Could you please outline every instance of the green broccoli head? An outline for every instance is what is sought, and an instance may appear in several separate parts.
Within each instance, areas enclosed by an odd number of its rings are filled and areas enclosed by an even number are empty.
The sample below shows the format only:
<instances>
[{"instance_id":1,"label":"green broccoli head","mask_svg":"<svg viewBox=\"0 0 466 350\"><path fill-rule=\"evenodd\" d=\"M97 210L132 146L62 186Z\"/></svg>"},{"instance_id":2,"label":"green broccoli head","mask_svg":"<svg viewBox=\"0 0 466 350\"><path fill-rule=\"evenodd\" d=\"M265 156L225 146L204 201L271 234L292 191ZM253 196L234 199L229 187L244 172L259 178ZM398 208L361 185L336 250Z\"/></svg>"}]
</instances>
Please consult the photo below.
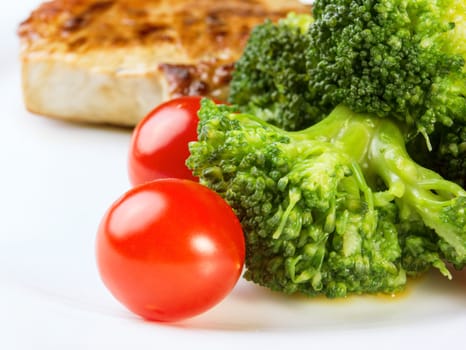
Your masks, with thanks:
<instances>
[{"instance_id":1,"label":"green broccoli head","mask_svg":"<svg viewBox=\"0 0 466 350\"><path fill-rule=\"evenodd\" d=\"M242 223L246 238L246 278L272 289L289 293L300 292L310 295L324 294L330 297L342 296L353 293L390 293L402 289L406 282L406 275L421 273L434 266L447 276L449 274L442 260L443 255L453 257L461 264L466 263L464 227L457 229L457 222L463 222L465 213L458 210L466 194L459 187L444 180L417 165L407 156L401 131L392 122L379 118L357 114L342 106L338 107L326 118L309 128L298 132L288 132L272 125L255 116L236 112L235 106L218 106L204 99L199 114L198 141L190 144L190 156L187 163L201 182L222 195L236 212ZM435 189L444 192L438 201L443 209L428 205L432 193L423 187L435 181ZM434 239L425 232L435 232ZM422 178L416 176L420 170Z\"/></svg>"},{"instance_id":2,"label":"green broccoli head","mask_svg":"<svg viewBox=\"0 0 466 350\"><path fill-rule=\"evenodd\" d=\"M324 294L331 296L343 296L349 293L374 292L391 292L401 289L405 282L404 270L399 265L400 250L394 225L383 221L373 206L370 190L361 178L361 169L349 156L327 141L305 138L299 139L250 115L234 113L234 107L216 106L204 100L200 113L199 141L190 145L191 155L187 162L202 182L222 195L236 212L246 233L247 251L246 263L247 269L246 278L275 290L291 293L299 291L309 295Z\"/></svg>"},{"instance_id":3,"label":"green broccoli head","mask_svg":"<svg viewBox=\"0 0 466 350\"><path fill-rule=\"evenodd\" d=\"M356 111L374 113L379 116L396 117L426 135L432 133L438 124L450 125L458 120L464 123L466 110L465 86L458 87L457 82L465 80L464 66L465 58L466 20L463 15L466 10L464 2L439 0L409 1L388 0L370 1L355 1L343 0L333 1L317 0L314 4L314 22L310 29L310 47L307 51L311 94L326 108L330 109L342 102Z\"/></svg>"},{"instance_id":4,"label":"green broccoli head","mask_svg":"<svg viewBox=\"0 0 466 350\"><path fill-rule=\"evenodd\" d=\"M308 50L309 44L309 38L304 34L314 18L310 15L300 15L290 14L287 18L280 21L276 24L269 21L254 28L242 56L237 62L230 86L230 102L239 105L244 110L248 110L271 123L286 129L293 130L309 125L309 118L318 119L322 113L312 103L307 94L308 79L304 52Z\"/></svg>"}]
</instances>

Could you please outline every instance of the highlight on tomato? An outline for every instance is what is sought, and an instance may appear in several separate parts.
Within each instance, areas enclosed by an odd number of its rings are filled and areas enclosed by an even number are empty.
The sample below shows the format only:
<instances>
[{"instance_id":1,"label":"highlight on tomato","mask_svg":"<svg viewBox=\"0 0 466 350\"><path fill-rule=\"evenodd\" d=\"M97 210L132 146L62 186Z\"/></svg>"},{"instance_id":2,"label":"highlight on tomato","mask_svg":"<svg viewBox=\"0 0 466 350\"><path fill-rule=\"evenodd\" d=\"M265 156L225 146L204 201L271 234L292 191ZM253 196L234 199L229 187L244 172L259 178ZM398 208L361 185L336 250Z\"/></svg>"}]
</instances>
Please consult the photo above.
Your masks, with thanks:
<instances>
[{"instance_id":1,"label":"highlight on tomato","mask_svg":"<svg viewBox=\"0 0 466 350\"><path fill-rule=\"evenodd\" d=\"M183 179L160 179L133 187L111 205L102 219L97 233L96 246L97 265L102 280L113 296L133 312L148 320L171 322L195 316L208 310L226 297L234 287L242 272L245 256L245 241L240 223L230 206L215 192L196 182Z\"/></svg>"},{"instance_id":2,"label":"highlight on tomato","mask_svg":"<svg viewBox=\"0 0 466 350\"><path fill-rule=\"evenodd\" d=\"M191 170L186 167L185 162L189 155L188 142L197 140L198 111L200 107L201 96L183 96L165 102L157 106L140 121L133 131L128 157L128 170L130 182L134 185L161 178L182 178L197 181L197 178L193 176Z\"/></svg>"}]
</instances>

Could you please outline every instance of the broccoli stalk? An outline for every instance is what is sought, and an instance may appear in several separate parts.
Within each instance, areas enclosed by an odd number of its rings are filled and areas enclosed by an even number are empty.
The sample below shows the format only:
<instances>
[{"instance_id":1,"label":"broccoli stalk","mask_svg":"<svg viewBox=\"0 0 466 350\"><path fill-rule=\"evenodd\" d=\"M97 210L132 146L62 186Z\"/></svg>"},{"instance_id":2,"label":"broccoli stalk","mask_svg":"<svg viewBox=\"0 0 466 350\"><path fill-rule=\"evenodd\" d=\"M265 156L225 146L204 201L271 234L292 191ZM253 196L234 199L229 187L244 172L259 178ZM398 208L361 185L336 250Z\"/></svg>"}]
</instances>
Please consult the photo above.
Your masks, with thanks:
<instances>
[{"instance_id":1,"label":"broccoli stalk","mask_svg":"<svg viewBox=\"0 0 466 350\"><path fill-rule=\"evenodd\" d=\"M404 146L404 139L402 134L395 124L382 121L383 126L379 130L370 147L369 156L372 160L372 167L388 187L389 192L402 210L403 216L407 218L413 215L412 211L419 215L427 226L433 229L441 238L441 249L449 261L461 268L466 262L466 192L457 184L446 180L437 173L419 165L410 158Z\"/></svg>"},{"instance_id":2,"label":"broccoli stalk","mask_svg":"<svg viewBox=\"0 0 466 350\"><path fill-rule=\"evenodd\" d=\"M187 163L201 182L222 195L236 212L242 223L247 242L246 265L246 278L275 290L291 293L299 291L308 295L324 294L330 297L338 297L353 293L391 293L402 289L406 283L406 275L419 274L434 266L445 275L450 276L442 259L451 257L458 266L466 263L466 240L464 207L466 192L458 186L419 166L410 159L404 148L403 133L392 121L354 112L343 106L338 106L322 121L302 131L290 132L274 126L253 115L235 112L235 106L218 106L208 100L203 100L199 115L198 141L190 144L190 156Z\"/></svg>"}]
</instances>

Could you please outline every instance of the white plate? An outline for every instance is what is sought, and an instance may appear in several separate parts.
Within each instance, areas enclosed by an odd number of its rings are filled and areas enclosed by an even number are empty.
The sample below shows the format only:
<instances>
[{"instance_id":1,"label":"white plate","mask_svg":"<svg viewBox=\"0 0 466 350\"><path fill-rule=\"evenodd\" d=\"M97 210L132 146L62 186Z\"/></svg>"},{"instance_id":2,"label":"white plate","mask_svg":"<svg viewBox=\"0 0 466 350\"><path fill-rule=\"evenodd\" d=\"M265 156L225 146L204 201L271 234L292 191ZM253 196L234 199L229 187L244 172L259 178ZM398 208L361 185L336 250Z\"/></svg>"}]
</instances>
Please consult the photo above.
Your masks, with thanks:
<instances>
[{"instance_id":1,"label":"white plate","mask_svg":"<svg viewBox=\"0 0 466 350\"><path fill-rule=\"evenodd\" d=\"M198 317L173 325L148 323L134 316L112 298L102 284L96 271L94 256L94 243L96 228L104 211L129 186L126 174L126 153L130 135L128 131L69 124L35 116L25 111L21 97L16 30L18 24L39 1L1 2L0 7L0 96L1 100L0 163L0 349L83 349L98 348L121 349L142 347L184 349L253 349L306 347L375 348L411 347L436 348L462 344L466 327L466 273L456 273L451 283L434 273L419 281L413 282L407 292L396 298L357 297L342 301L312 300L279 296L242 280L230 296L215 308Z\"/></svg>"}]
</instances>

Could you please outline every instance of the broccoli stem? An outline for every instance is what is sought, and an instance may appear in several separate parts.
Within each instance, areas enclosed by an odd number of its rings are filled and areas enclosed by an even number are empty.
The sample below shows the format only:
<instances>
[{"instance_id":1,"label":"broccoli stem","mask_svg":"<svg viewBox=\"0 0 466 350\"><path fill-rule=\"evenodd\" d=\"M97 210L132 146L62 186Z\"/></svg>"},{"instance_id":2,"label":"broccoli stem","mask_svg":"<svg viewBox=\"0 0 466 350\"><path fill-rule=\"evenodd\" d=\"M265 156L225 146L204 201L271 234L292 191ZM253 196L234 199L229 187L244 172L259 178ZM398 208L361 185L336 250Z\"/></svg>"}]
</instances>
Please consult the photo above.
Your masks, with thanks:
<instances>
[{"instance_id":1,"label":"broccoli stem","mask_svg":"<svg viewBox=\"0 0 466 350\"><path fill-rule=\"evenodd\" d=\"M449 245L454 248L460 261L466 260L466 236L465 227L458 223L464 215L464 206L462 207L466 192L462 187L453 182L446 180L439 174L414 162L407 152L405 145L405 136L399 126L387 118L374 118L373 116L354 112L344 105L340 105L326 118L320 122L302 131L288 133L292 139L297 140L311 139L329 142L346 153L360 167L352 167L360 182L360 187L365 196L366 203L374 203L374 192L377 199L383 198L384 202L394 200L398 201L403 214L407 217L414 212L421 216L426 225L434 230ZM376 191L377 179L382 179L388 190L382 193ZM357 169L362 169L362 175ZM371 188L367 188L366 181Z\"/></svg>"},{"instance_id":2,"label":"broccoli stem","mask_svg":"<svg viewBox=\"0 0 466 350\"><path fill-rule=\"evenodd\" d=\"M466 259L466 247L465 243L466 235L464 226L459 225L455 220L443 219L444 212L456 207L459 207L458 220L460 215L464 215L464 206L461 214L461 203L459 199L466 197L466 192L456 183L446 180L437 173L419 165L412 160L406 150L402 133L394 124L386 120L381 120L370 147L369 156L371 165L379 176L384 180L389 192L398 200L402 199L400 206L405 209L407 215L413 210L420 215L427 226L431 228L451 246L455 248L460 260Z\"/></svg>"}]
</instances>

